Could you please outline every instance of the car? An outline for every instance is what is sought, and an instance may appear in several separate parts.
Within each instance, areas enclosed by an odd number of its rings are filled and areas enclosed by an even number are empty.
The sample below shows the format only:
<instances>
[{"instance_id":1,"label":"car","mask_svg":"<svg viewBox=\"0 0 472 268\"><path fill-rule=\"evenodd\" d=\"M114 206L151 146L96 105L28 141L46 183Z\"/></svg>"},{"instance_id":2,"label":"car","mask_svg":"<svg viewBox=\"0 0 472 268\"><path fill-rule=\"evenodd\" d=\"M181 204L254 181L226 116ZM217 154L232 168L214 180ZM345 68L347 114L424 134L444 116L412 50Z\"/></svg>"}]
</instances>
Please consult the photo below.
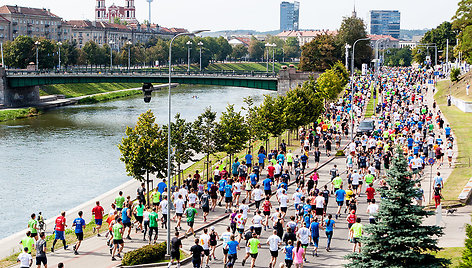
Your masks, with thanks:
<instances>
[{"instance_id":1,"label":"car","mask_svg":"<svg viewBox=\"0 0 472 268\"><path fill-rule=\"evenodd\" d=\"M371 135L374 130L375 126L375 124L373 120L363 120L359 125L357 129L357 135L361 135L365 134L367 135Z\"/></svg>"}]
</instances>

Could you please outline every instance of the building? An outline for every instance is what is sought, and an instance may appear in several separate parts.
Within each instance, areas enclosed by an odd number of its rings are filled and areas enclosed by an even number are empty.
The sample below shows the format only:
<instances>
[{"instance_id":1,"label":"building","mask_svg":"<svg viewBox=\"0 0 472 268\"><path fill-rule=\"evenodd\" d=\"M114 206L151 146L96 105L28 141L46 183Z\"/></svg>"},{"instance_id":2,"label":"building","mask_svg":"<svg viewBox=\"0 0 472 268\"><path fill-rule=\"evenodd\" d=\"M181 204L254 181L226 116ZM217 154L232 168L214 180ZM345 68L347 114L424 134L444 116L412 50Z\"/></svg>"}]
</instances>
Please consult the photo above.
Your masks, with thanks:
<instances>
[{"instance_id":1,"label":"building","mask_svg":"<svg viewBox=\"0 0 472 268\"><path fill-rule=\"evenodd\" d=\"M373 35L389 35L393 37L398 39L400 36L400 12L396 10L370 10L370 33Z\"/></svg>"},{"instance_id":2,"label":"building","mask_svg":"<svg viewBox=\"0 0 472 268\"><path fill-rule=\"evenodd\" d=\"M5 5L0 7L0 40L12 40L21 35L33 37L40 37L60 41L68 39L64 37L64 36L69 34L70 29L63 26L63 19L49 11L49 9L34 8Z\"/></svg>"},{"instance_id":3,"label":"building","mask_svg":"<svg viewBox=\"0 0 472 268\"><path fill-rule=\"evenodd\" d=\"M247 36L232 36L228 42L231 46L242 45L249 47L249 46L251 42L251 37Z\"/></svg>"},{"instance_id":4,"label":"building","mask_svg":"<svg viewBox=\"0 0 472 268\"><path fill-rule=\"evenodd\" d=\"M303 31L284 31L276 35L278 37L286 41L289 37L293 37L297 38L299 43L300 47L307 43L311 42L317 36L322 34L337 35L337 31L321 30L305 30Z\"/></svg>"},{"instance_id":5,"label":"building","mask_svg":"<svg viewBox=\"0 0 472 268\"><path fill-rule=\"evenodd\" d=\"M96 0L95 13L95 20L98 22L105 22L114 23L116 18L117 18L121 21L128 23L138 23L135 16L135 12L136 10L134 4L134 0L126 0L125 6L117 6L113 3L112 5L107 8L104 0Z\"/></svg>"},{"instance_id":6,"label":"building","mask_svg":"<svg viewBox=\"0 0 472 268\"><path fill-rule=\"evenodd\" d=\"M393 37L389 35L367 35L370 39L370 46L374 49L377 42L378 41L378 48L380 50L395 48L400 48L400 40ZM379 41L378 40L382 39L382 41Z\"/></svg>"},{"instance_id":7,"label":"building","mask_svg":"<svg viewBox=\"0 0 472 268\"><path fill-rule=\"evenodd\" d=\"M292 3L283 1L280 5L280 31L297 31L299 28L299 13L300 3L296 1Z\"/></svg>"}]
</instances>

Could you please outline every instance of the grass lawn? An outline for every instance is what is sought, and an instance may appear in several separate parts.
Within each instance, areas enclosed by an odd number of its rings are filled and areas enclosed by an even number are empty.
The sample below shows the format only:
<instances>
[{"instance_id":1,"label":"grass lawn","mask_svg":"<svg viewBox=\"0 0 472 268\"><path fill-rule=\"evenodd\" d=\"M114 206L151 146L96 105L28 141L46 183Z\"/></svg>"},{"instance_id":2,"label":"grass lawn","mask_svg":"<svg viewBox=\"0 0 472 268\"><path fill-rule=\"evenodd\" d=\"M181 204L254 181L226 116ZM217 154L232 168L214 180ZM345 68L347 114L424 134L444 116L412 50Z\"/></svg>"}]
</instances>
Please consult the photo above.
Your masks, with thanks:
<instances>
[{"instance_id":1,"label":"grass lawn","mask_svg":"<svg viewBox=\"0 0 472 268\"><path fill-rule=\"evenodd\" d=\"M213 63L206 67L204 71L244 71L251 72L249 71L266 72L267 70L267 62L241 62L239 63ZM278 72L282 66L287 66L291 64L298 67L298 63L288 63L290 62L281 63L277 62L274 66L275 72ZM173 71L187 71L187 65L177 65L173 66ZM190 69L192 71L199 71L199 64L191 64ZM272 72L272 63L269 63L269 72ZM166 66L162 66L162 68L160 68L162 71L167 70Z\"/></svg>"},{"instance_id":2,"label":"grass lawn","mask_svg":"<svg viewBox=\"0 0 472 268\"><path fill-rule=\"evenodd\" d=\"M369 101L366 106L365 117L366 118L370 118L373 114L374 116L374 111L375 107L374 102L377 100L373 98L374 86L371 86L371 97Z\"/></svg>"},{"instance_id":3,"label":"grass lawn","mask_svg":"<svg viewBox=\"0 0 472 268\"><path fill-rule=\"evenodd\" d=\"M449 248L444 248L440 251L435 253L433 251L433 255L437 256L437 257L449 259L451 260L451 264L447 267L456 268L459 264L461 260L462 254L463 249L464 251L464 247L447 247Z\"/></svg>"},{"instance_id":4,"label":"grass lawn","mask_svg":"<svg viewBox=\"0 0 472 268\"><path fill-rule=\"evenodd\" d=\"M68 98L72 97L76 97L100 93L104 93L118 90L134 88L138 88L142 87L142 83L79 83L77 84L61 84L42 86L42 94L50 95L54 94L63 95Z\"/></svg>"},{"instance_id":5,"label":"grass lawn","mask_svg":"<svg viewBox=\"0 0 472 268\"><path fill-rule=\"evenodd\" d=\"M79 104L91 104L115 99L120 98L142 94L143 94L141 90L130 90L128 91L113 92L103 93L103 94L86 97L78 101Z\"/></svg>"},{"instance_id":6,"label":"grass lawn","mask_svg":"<svg viewBox=\"0 0 472 268\"><path fill-rule=\"evenodd\" d=\"M10 109L0 110L0 122L5 121L18 119L30 117L38 115L38 111L34 108L23 108L19 109Z\"/></svg>"},{"instance_id":7,"label":"grass lawn","mask_svg":"<svg viewBox=\"0 0 472 268\"><path fill-rule=\"evenodd\" d=\"M469 160L472 156L472 113L464 113L454 106L447 106L446 99L448 93L448 85L449 81L439 81L437 87L437 93L435 94L435 98L443 113L448 120L455 135L457 140L459 152L454 169L445 184L445 187L442 193L446 201L456 201L460 193L467 182L472 176L472 168L469 167Z\"/></svg>"},{"instance_id":8,"label":"grass lawn","mask_svg":"<svg viewBox=\"0 0 472 268\"><path fill-rule=\"evenodd\" d=\"M459 81L453 83L449 80L442 82L445 88L449 93L450 90L451 95L457 98L459 98L465 101L472 101L472 89L469 89L469 95L466 94L466 90L467 84L472 84L472 72L469 72L460 77Z\"/></svg>"}]
</instances>

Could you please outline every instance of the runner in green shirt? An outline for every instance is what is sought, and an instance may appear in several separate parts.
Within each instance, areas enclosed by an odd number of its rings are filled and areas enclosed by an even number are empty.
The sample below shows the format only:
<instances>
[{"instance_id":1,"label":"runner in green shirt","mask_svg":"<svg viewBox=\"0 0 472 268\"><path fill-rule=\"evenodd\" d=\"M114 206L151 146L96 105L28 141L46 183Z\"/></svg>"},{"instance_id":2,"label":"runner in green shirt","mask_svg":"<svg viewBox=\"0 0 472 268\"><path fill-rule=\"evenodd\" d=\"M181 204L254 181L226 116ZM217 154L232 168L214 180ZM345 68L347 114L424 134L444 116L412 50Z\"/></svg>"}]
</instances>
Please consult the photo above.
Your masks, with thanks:
<instances>
[{"instance_id":1,"label":"runner in green shirt","mask_svg":"<svg viewBox=\"0 0 472 268\"><path fill-rule=\"evenodd\" d=\"M374 177L371 173L370 175L370 171L368 171L368 175L367 173L364 177L364 179L367 185L370 185L368 184L373 183L374 179Z\"/></svg>"},{"instance_id":2,"label":"runner in green shirt","mask_svg":"<svg viewBox=\"0 0 472 268\"><path fill-rule=\"evenodd\" d=\"M160 197L161 193L158 191L157 191L153 193L152 200L154 206L157 207L159 206L160 201Z\"/></svg>"},{"instance_id":3,"label":"runner in green shirt","mask_svg":"<svg viewBox=\"0 0 472 268\"><path fill-rule=\"evenodd\" d=\"M119 196L115 198L115 203L117 210L121 212L122 211L125 200L124 196L123 198L123 193L121 190L119 193Z\"/></svg>"},{"instance_id":4,"label":"runner in green shirt","mask_svg":"<svg viewBox=\"0 0 472 268\"><path fill-rule=\"evenodd\" d=\"M26 234L26 237L25 237L21 240L22 248L27 247L28 249L28 253L31 254L35 240L32 236L31 238L31 233L29 230Z\"/></svg>"},{"instance_id":5,"label":"runner in green shirt","mask_svg":"<svg viewBox=\"0 0 472 268\"><path fill-rule=\"evenodd\" d=\"M291 150L288 150L288 153L286 154L287 164L289 168L290 172L291 173L292 173L293 159L293 155Z\"/></svg>"},{"instance_id":6,"label":"runner in green shirt","mask_svg":"<svg viewBox=\"0 0 472 268\"><path fill-rule=\"evenodd\" d=\"M124 242L122 238L123 234L123 230L122 219L118 218L112 228L113 237L113 241L114 247L112 253L112 261L115 261L115 252L118 250L117 256L121 258L120 254L122 251L124 247Z\"/></svg>"},{"instance_id":7,"label":"runner in green shirt","mask_svg":"<svg viewBox=\"0 0 472 268\"><path fill-rule=\"evenodd\" d=\"M187 219L187 223L189 227L189 228L185 234L186 235L191 233L195 236L196 236L193 228L194 222L195 217L198 212L197 211L195 208L195 204L191 204L191 206L186 209L184 213Z\"/></svg>"},{"instance_id":8,"label":"runner in green shirt","mask_svg":"<svg viewBox=\"0 0 472 268\"><path fill-rule=\"evenodd\" d=\"M33 213L32 215L31 213L31 218L28 222L28 228L29 228L31 233L30 237L34 238L37 242L38 238L38 233L36 228L37 228L38 223L36 219L36 215Z\"/></svg>"},{"instance_id":9,"label":"runner in green shirt","mask_svg":"<svg viewBox=\"0 0 472 268\"><path fill-rule=\"evenodd\" d=\"M363 225L361 224L361 220L362 219L358 218L356 219L356 223L351 226L350 231L350 236L351 240L354 244L353 248L353 252L357 251L356 250L357 245L359 253L361 250L361 243L360 239L363 233Z\"/></svg>"},{"instance_id":10,"label":"runner in green shirt","mask_svg":"<svg viewBox=\"0 0 472 268\"><path fill-rule=\"evenodd\" d=\"M255 266L255 262L258 255L258 248L260 248L260 241L261 240L257 239L257 234L255 233L253 233L253 238L249 239L247 243L247 244L249 247L249 252L251 256L252 260L251 261L251 268L252 268Z\"/></svg>"},{"instance_id":11,"label":"runner in green shirt","mask_svg":"<svg viewBox=\"0 0 472 268\"><path fill-rule=\"evenodd\" d=\"M340 188L343 183L342 178L339 176L335 177L332 181L332 185L333 187L332 191L333 193L338 189Z\"/></svg>"},{"instance_id":12,"label":"runner in green shirt","mask_svg":"<svg viewBox=\"0 0 472 268\"><path fill-rule=\"evenodd\" d=\"M154 238L154 242L155 244L157 239L158 233L158 215L156 211L156 208L153 208L151 213L149 215L149 228L150 226L149 235L149 243L151 243L152 235L154 231L155 233Z\"/></svg>"},{"instance_id":13,"label":"runner in green shirt","mask_svg":"<svg viewBox=\"0 0 472 268\"><path fill-rule=\"evenodd\" d=\"M134 209L135 218L138 223L137 231L139 230L143 230L143 225L142 227L143 220L143 216L145 207L142 200L139 200L138 206L137 204Z\"/></svg>"}]
</instances>

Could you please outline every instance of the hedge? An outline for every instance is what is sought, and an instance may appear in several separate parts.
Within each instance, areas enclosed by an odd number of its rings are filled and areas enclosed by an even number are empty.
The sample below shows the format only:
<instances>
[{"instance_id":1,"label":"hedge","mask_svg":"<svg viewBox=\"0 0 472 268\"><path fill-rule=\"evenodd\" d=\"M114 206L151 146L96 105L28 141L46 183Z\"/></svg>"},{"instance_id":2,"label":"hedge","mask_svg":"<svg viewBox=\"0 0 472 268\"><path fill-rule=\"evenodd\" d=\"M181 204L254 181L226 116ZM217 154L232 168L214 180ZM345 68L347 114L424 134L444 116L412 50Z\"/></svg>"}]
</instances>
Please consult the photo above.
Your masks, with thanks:
<instances>
[{"instance_id":1,"label":"hedge","mask_svg":"<svg viewBox=\"0 0 472 268\"><path fill-rule=\"evenodd\" d=\"M165 240L163 243L152 245L147 245L135 250L125 253L122 260L122 265L127 266L143 264L153 263L164 260L166 255L167 247Z\"/></svg>"}]
</instances>

